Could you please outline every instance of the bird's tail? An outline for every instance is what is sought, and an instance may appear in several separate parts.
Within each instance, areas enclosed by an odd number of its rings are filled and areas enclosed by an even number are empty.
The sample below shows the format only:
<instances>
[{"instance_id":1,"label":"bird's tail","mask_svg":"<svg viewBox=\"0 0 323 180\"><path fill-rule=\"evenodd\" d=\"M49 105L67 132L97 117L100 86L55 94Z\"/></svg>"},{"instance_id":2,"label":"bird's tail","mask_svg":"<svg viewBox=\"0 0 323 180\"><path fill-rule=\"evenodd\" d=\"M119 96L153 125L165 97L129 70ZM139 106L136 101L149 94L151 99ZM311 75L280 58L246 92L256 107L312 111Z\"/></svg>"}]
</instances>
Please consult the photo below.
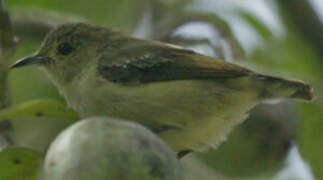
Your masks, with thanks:
<instances>
[{"instance_id":1,"label":"bird's tail","mask_svg":"<svg viewBox=\"0 0 323 180\"><path fill-rule=\"evenodd\" d=\"M264 87L261 91L261 97L265 99L286 98L292 98L296 99L307 100L309 101L313 99L313 92L311 87L303 82L299 81L291 80L270 76L260 74L256 74L255 77L258 81L258 82L265 83L260 87Z\"/></svg>"}]
</instances>

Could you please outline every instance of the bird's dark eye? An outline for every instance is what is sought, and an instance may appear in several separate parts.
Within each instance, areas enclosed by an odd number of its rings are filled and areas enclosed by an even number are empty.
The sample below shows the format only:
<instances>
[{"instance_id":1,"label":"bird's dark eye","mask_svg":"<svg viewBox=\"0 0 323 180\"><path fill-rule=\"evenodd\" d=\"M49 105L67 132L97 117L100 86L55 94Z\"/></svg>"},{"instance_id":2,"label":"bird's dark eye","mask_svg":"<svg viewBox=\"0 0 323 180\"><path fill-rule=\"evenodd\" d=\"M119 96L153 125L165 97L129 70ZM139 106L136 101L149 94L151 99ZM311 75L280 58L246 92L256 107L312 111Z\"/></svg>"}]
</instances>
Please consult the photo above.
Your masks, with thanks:
<instances>
[{"instance_id":1,"label":"bird's dark eye","mask_svg":"<svg viewBox=\"0 0 323 180\"><path fill-rule=\"evenodd\" d=\"M74 51L75 48L68 43L66 42L62 43L57 47L59 48L57 48L59 53L63 55L68 55L73 51Z\"/></svg>"}]
</instances>

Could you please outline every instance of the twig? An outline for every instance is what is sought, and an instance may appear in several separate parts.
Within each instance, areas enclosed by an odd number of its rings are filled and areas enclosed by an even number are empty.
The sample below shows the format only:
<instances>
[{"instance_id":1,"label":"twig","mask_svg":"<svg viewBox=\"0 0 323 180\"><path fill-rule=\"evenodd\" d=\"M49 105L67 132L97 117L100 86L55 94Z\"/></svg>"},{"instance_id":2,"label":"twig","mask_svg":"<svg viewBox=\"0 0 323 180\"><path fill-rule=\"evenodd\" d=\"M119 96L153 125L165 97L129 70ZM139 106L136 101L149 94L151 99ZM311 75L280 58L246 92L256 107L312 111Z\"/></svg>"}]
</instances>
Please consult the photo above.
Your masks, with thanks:
<instances>
[{"instance_id":1,"label":"twig","mask_svg":"<svg viewBox=\"0 0 323 180\"><path fill-rule=\"evenodd\" d=\"M15 48L15 44L13 31L8 12L7 11L5 6L5 2L6 1L2 0L0 2L0 109L1 109L7 106L9 102L9 97L7 78L9 67L10 59L13 55Z\"/></svg>"},{"instance_id":2,"label":"twig","mask_svg":"<svg viewBox=\"0 0 323 180\"><path fill-rule=\"evenodd\" d=\"M159 32L153 35L154 39L168 42L171 34L175 29L186 23L190 22L199 21L206 22L212 25L218 30L222 37L225 37L228 41L232 50L232 54L234 58L234 59L239 60L243 59L245 55L241 47L238 42L233 35L227 23L215 14L210 14L186 12L182 12L181 16L174 16L174 18L166 18L154 27L153 33L154 32ZM157 30L159 29L163 29L163 31L161 32Z\"/></svg>"}]
</instances>

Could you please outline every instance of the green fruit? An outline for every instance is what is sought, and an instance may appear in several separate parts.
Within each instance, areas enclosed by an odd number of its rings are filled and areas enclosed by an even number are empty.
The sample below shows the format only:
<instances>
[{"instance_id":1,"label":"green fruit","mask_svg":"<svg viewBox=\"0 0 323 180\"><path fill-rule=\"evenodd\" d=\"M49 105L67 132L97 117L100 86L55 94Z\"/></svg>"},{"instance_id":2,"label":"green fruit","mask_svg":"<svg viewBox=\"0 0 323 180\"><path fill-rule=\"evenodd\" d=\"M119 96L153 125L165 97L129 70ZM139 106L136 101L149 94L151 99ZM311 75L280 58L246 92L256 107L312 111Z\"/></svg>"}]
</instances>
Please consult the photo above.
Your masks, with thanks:
<instances>
[{"instance_id":1,"label":"green fruit","mask_svg":"<svg viewBox=\"0 0 323 180\"><path fill-rule=\"evenodd\" d=\"M181 180L182 177L180 164L175 155L160 139L148 130L139 125L130 122L100 117L86 119L73 125L61 133L51 145L46 156L44 164L44 179L49 180L60 180L64 179L75 180L165 180Z\"/></svg>"}]
</instances>

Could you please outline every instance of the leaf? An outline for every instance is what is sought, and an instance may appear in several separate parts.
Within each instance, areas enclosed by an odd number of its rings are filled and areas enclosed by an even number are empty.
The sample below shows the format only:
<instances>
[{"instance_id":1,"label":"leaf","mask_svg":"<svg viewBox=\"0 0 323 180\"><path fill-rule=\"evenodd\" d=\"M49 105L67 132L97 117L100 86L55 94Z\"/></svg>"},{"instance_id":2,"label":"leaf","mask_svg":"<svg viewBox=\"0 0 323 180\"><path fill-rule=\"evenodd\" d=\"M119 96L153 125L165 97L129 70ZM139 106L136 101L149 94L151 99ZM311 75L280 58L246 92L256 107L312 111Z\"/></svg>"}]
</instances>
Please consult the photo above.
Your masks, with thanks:
<instances>
[{"instance_id":1,"label":"leaf","mask_svg":"<svg viewBox=\"0 0 323 180\"><path fill-rule=\"evenodd\" d=\"M41 117L43 116L61 118L68 119L72 121L74 121L78 119L78 115L73 111L69 109L68 110L65 106L58 102L57 101L48 99L49 100L36 100L24 103L7 108L1 111L0 112L0 118L3 119L9 118L30 117Z\"/></svg>"},{"instance_id":2,"label":"leaf","mask_svg":"<svg viewBox=\"0 0 323 180\"><path fill-rule=\"evenodd\" d=\"M40 164L42 160L43 155L41 153L25 148L11 147L9 147L0 152L0 179L3 180L35 180L36 178L38 167Z\"/></svg>"},{"instance_id":3,"label":"leaf","mask_svg":"<svg viewBox=\"0 0 323 180\"><path fill-rule=\"evenodd\" d=\"M51 142L61 131L74 122L79 119L77 114L73 111L68 109L64 105L59 103L54 100L38 100L36 101L32 101L17 105L0 111L0 133L6 137L13 145L31 148L42 152L46 150L48 146Z\"/></svg>"}]
</instances>

